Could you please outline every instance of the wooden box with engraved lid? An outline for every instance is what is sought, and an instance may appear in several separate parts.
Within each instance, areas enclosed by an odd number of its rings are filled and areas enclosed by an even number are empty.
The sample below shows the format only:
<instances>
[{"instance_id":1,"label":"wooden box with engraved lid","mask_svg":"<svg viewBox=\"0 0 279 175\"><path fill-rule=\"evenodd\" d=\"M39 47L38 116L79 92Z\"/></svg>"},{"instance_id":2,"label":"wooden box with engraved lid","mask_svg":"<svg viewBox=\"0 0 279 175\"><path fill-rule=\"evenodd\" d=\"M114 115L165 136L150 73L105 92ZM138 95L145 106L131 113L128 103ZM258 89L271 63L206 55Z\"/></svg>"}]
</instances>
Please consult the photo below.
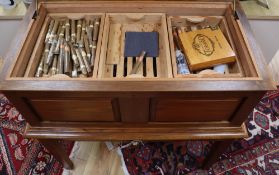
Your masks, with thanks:
<instances>
[{"instance_id":1,"label":"wooden box with engraved lid","mask_svg":"<svg viewBox=\"0 0 279 175\"><path fill-rule=\"evenodd\" d=\"M64 138L80 140L127 140L131 139L158 140L220 139L241 138L246 136L245 127L242 123L266 91L275 88L268 72L262 53L257 45L248 22L238 2L226 1L46 1L38 4L37 16L33 16L37 5L32 4L22 23L21 27L13 42L13 46L6 56L1 77L0 89L24 116L29 123L25 135L34 138ZM183 75L178 73L172 33L172 27L183 27L184 18L199 16L206 18L214 17L236 55L236 61L228 66L228 71L223 75L201 74L193 74ZM46 76L35 76L45 51L49 52L51 48L45 44L48 28L52 19L62 21L60 32L68 20L77 22L82 20L89 25L98 18L99 29L98 36L95 41L94 60L91 66L91 71L86 69L82 72L82 64L77 70L81 72L77 76L67 74L64 66L64 74L58 76L46 73ZM159 56L151 59L146 58L138 72L138 76L125 76L125 70L134 65L123 57L123 34L127 31L142 31L147 32L154 31L159 33ZM81 48L74 51L80 54L80 59L87 59L86 49ZM60 56L50 55L49 60L59 60ZM62 50L59 55L68 54ZM46 66L53 66L53 62Z\"/></svg>"}]
</instances>

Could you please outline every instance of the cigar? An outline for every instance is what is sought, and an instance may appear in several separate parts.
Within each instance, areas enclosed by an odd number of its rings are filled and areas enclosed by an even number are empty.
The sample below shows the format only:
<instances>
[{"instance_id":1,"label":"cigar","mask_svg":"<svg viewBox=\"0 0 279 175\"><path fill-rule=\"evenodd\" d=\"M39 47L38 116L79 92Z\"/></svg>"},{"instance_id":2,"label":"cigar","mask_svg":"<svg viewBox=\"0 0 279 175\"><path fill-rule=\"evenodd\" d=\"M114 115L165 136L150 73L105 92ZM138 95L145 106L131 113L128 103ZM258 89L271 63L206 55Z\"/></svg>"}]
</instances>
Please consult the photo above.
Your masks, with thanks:
<instances>
[{"instance_id":1,"label":"cigar","mask_svg":"<svg viewBox=\"0 0 279 175\"><path fill-rule=\"evenodd\" d=\"M67 43L66 41L65 44L65 52L64 67L64 73L69 75L71 71L70 68L71 70L70 65L70 48L68 44Z\"/></svg>"},{"instance_id":2,"label":"cigar","mask_svg":"<svg viewBox=\"0 0 279 175\"><path fill-rule=\"evenodd\" d=\"M86 78L87 76L88 75L80 74L77 76L80 78Z\"/></svg>"},{"instance_id":3,"label":"cigar","mask_svg":"<svg viewBox=\"0 0 279 175\"><path fill-rule=\"evenodd\" d=\"M72 57L71 57L73 61L74 65L74 66L79 67L79 61L77 57L76 52L72 44L70 44L70 48Z\"/></svg>"},{"instance_id":4,"label":"cigar","mask_svg":"<svg viewBox=\"0 0 279 175\"><path fill-rule=\"evenodd\" d=\"M50 43L47 42L45 45L43 54L44 58L44 62L45 64L49 53L50 47Z\"/></svg>"},{"instance_id":5,"label":"cigar","mask_svg":"<svg viewBox=\"0 0 279 175\"><path fill-rule=\"evenodd\" d=\"M73 78L77 78L78 76L78 71L76 66L73 66L72 76Z\"/></svg>"},{"instance_id":6,"label":"cigar","mask_svg":"<svg viewBox=\"0 0 279 175\"><path fill-rule=\"evenodd\" d=\"M56 46L54 50L54 54L59 54L60 45L61 41L62 35L60 35L63 29L62 30L63 24L64 23L60 22L58 30L57 35L56 34L53 40L56 40L57 42Z\"/></svg>"},{"instance_id":7,"label":"cigar","mask_svg":"<svg viewBox=\"0 0 279 175\"><path fill-rule=\"evenodd\" d=\"M89 25L86 29L88 39L89 43L89 47L92 47L93 45L93 37L92 36L93 32L93 28L94 24L93 26L93 21L90 20L89 23Z\"/></svg>"},{"instance_id":8,"label":"cigar","mask_svg":"<svg viewBox=\"0 0 279 175\"><path fill-rule=\"evenodd\" d=\"M82 20L78 20L77 27L77 31L76 42L79 42L80 40L81 30L82 24Z\"/></svg>"},{"instance_id":9,"label":"cigar","mask_svg":"<svg viewBox=\"0 0 279 175\"><path fill-rule=\"evenodd\" d=\"M75 20L71 20L71 42L74 43L76 42L76 32L75 28L77 27L75 27L76 23L75 25Z\"/></svg>"},{"instance_id":10,"label":"cigar","mask_svg":"<svg viewBox=\"0 0 279 175\"><path fill-rule=\"evenodd\" d=\"M61 22L61 30L59 32L59 38L64 38L65 28L66 28L65 23L66 22Z\"/></svg>"},{"instance_id":11,"label":"cigar","mask_svg":"<svg viewBox=\"0 0 279 175\"><path fill-rule=\"evenodd\" d=\"M177 30L174 26L173 31L173 37L175 45L179 51L180 50L182 49L182 48L179 41L180 41L176 30Z\"/></svg>"},{"instance_id":12,"label":"cigar","mask_svg":"<svg viewBox=\"0 0 279 175\"><path fill-rule=\"evenodd\" d=\"M49 70L49 66L47 65L45 61L44 60L43 67L43 74L47 75Z\"/></svg>"},{"instance_id":13,"label":"cigar","mask_svg":"<svg viewBox=\"0 0 279 175\"><path fill-rule=\"evenodd\" d=\"M39 65L35 74L35 77L42 77L43 71L44 57L45 56L42 56L40 61Z\"/></svg>"},{"instance_id":14,"label":"cigar","mask_svg":"<svg viewBox=\"0 0 279 175\"><path fill-rule=\"evenodd\" d=\"M192 31L191 26L187 26L185 30L187 30L184 32L188 32Z\"/></svg>"},{"instance_id":15,"label":"cigar","mask_svg":"<svg viewBox=\"0 0 279 175\"><path fill-rule=\"evenodd\" d=\"M87 70L83 61L82 55L81 54L79 50L80 49L75 48L76 53L79 61L80 67L80 71L81 69L82 74L87 75Z\"/></svg>"},{"instance_id":16,"label":"cigar","mask_svg":"<svg viewBox=\"0 0 279 175\"><path fill-rule=\"evenodd\" d=\"M51 65L53 58L54 52L56 47L57 41L55 40L53 40L49 51L48 55L46 59L46 63L49 67Z\"/></svg>"},{"instance_id":17,"label":"cigar","mask_svg":"<svg viewBox=\"0 0 279 175\"><path fill-rule=\"evenodd\" d=\"M87 57L86 53L83 48L80 48L80 51L82 55L83 61L85 65L87 72L90 73L92 71L88 60Z\"/></svg>"},{"instance_id":18,"label":"cigar","mask_svg":"<svg viewBox=\"0 0 279 175\"><path fill-rule=\"evenodd\" d=\"M54 54L59 54L60 50L60 46L62 38L61 38L59 39L58 40L56 46L54 50Z\"/></svg>"},{"instance_id":19,"label":"cigar","mask_svg":"<svg viewBox=\"0 0 279 175\"><path fill-rule=\"evenodd\" d=\"M93 41L97 41L98 37L99 29L99 19L97 19L99 18L95 19L94 25L93 28L94 26L93 37Z\"/></svg>"},{"instance_id":20,"label":"cigar","mask_svg":"<svg viewBox=\"0 0 279 175\"><path fill-rule=\"evenodd\" d=\"M87 54L88 61L90 61L91 57L91 54L88 40L87 34L85 34L84 38L84 42L85 50Z\"/></svg>"},{"instance_id":21,"label":"cigar","mask_svg":"<svg viewBox=\"0 0 279 175\"><path fill-rule=\"evenodd\" d=\"M58 55L55 55L53 61L52 66L50 71L50 75L52 76L56 74L57 74L57 67Z\"/></svg>"},{"instance_id":22,"label":"cigar","mask_svg":"<svg viewBox=\"0 0 279 175\"><path fill-rule=\"evenodd\" d=\"M64 60L65 52L64 39L62 39L60 45L60 51L58 59L58 67L57 65L58 69L58 74L63 74L63 66L64 62L63 64Z\"/></svg>"},{"instance_id":23,"label":"cigar","mask_svg":"<svg viewBox=\"0 0 279 175\"><path fill-rule=\"evenodd\" d=\"M97 42L95 41L93 41L92 52L91 58L90 60L90 64L93 68L94 65L96 52Z\"/></svg>"},{"instance_id":24,"label":"cigar","mask_svg":"<svg viewBox=\"0 0 279 175\"><path fill-rule=\"evenodd\" d=\"M137 58L136 63L134 67L131 71L130 74L136 74L138 69L144 58L146 54L146 51L142 51L139 57Z\"/></svg>"},{"instance_id":25,"label":"cigar","mask_svg":"<svg viewBox=\"0 0 279 175\"><path fill-rule=\"evenodd\" d=\"M197 30L201 30L203 27L201 25L197 25Z\"/></svg>"},{"instance_id":26,"label":"cigar","mask_svg":"<svg viewBox=\"0 0 279 175\"><path fill-rule=\"evenodd\" d=\"M84 43L83 45L84 39L86 37L84 37L86 30L85 31L86 26L86 22L84 19L82 23L82 27L81 36L79 42L79 47L84 47Z\"/></svg>"},{"instance_id":27,"label":"cigar","mask_svg":"<svg viewBox=\"0 0 279 175\"><path fill-rule=\"evenodd\" d=\"M65 28L66 32L65 33L65 38L66 42L69 42L70 40L70 20L68 19L66 19Z\"/></svg>"},{"instance_id":28,"label":"cigar","mask_svg":"<svg viewBox=\"0 0 279 175\"><path fill-rule=\"evenodd\" d=\"M57 20L55 20L51 33L50 38L51 43L52 41L55 37L57 33L57 30L59 25L59 21Z\"/></svg>"},{"instance_id":29,"label":"cigar","mask_svg":"<svg viewBox=\"0 0 279 175\"><path fill-rule=\"evenodd\" d=\"M51 35L52 29L54 25L54 21L55 22L53 18L50 22L47 34L45 39L45 43L47 43L48 42Z\"/></svg>"}]
</instances>

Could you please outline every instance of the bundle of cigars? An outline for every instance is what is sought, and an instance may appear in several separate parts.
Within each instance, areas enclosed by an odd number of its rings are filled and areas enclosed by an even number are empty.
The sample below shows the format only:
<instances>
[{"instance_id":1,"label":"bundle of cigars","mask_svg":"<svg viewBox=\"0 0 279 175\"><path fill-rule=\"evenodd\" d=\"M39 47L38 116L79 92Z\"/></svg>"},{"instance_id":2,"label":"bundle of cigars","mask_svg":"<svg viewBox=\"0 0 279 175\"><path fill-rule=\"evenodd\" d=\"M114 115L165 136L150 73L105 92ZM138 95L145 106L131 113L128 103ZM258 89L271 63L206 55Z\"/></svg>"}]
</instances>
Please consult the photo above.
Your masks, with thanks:
<instances>
[{"instance_id":1,"label":"bundle of cigars","mask_svg":"<svg viewBox=\"0 0 279 175\"><path fill-rule=\"evenodd\" d=\"M41 55L41 58L34 77L49 77L60 74L59 75L63 74L69 77L75 78L80 77L86 77L91 76L93 72L96 50L97 45L100 22L100 18L88 19L84 19L86 18L75 20L66 18L60 19L51 19L49 23L48 29L45 38L44 49Z\"/></svg>"}]
</instances>

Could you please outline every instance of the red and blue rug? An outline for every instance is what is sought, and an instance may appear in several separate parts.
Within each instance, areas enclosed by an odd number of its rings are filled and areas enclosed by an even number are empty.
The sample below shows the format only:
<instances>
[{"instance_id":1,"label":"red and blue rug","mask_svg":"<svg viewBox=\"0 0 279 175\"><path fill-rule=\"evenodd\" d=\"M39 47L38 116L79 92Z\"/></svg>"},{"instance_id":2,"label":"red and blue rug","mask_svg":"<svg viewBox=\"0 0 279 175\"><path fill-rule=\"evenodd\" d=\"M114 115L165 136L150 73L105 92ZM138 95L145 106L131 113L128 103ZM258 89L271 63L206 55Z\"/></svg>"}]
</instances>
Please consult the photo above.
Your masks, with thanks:
<instances>
[{"instance_id":1,"label":"red and blue rug","mask_svg":"<svg viewBox=\"0 0 279 175\"><path fill-rule=\"evenodd\" d=\"M205 175L209 174L224 175L275 175L279 174L279 95L279 91L271 91L266 94L248 117L246 124L249 134L249 138L234 141L225 153L220 157L220 161L216 162L209 170L203 170L199 169L209 152L212 146L212 142L206 141L170 142L146 142L134 146L130 146L122 149L122 152L127 169L130 175L183 175L187 174L192 175Z\"/></svg>"},{"instance_id":2,"label":"red and blue rug","mask_svg":"<svg viewBox=\"0 0 279 175\"><path fill-rule=\"evenodd\" d=\"M33 139L27 139L22 137L22 134L25 127L26 123L23 117L7 99L7 98L0 94L0 175L58 175L62 174L63 168L61 164L57 161L54 158L37 140ZM64 145L69 154L73 146L73 142L64 142Z\"/></svg>"}]
</instances>

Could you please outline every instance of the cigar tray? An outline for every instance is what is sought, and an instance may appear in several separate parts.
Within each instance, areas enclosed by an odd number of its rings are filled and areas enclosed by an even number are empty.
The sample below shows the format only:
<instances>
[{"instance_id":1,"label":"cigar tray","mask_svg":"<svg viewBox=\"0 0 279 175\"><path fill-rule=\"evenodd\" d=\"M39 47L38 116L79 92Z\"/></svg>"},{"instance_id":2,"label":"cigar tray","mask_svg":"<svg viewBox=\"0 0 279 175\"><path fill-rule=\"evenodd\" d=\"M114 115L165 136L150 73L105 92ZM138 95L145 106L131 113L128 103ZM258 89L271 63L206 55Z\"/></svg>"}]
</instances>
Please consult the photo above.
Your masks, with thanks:
<instances>
[{"instance_id":1,"label":"cigar tray","mask_svg":"<svg viewBox=\"0 0 279 175\"><path fill-rule=\"evenodd\" d=\"M6 55L1 77L0 89L24 116L29 123L25 135L29 137L111 140L141 139L148 140L173 140L241 138L247 136L244 121L266 91L275 89L261 51L257 45L247 19L238 1L164 1L51 1L31 5L14 40L11 48ZM51 18L62 18L77 19L84 18L93 19L100 18L99 31L93 70L89 76L73 78L66 76L34 77L44 49L44 42L49 23ZM197 16L207 18L214 17L236 55L236 62L230 65L225 74L194 74L182 75L177 73L177 68L172 31L172 27L184 27L185 19ZM159 33L159 56L155 58L146 58L135 75L127 75L133 65L133 59L123 58L124 33L127 31L155 31Z\"/></svg>"}]
</instances>

